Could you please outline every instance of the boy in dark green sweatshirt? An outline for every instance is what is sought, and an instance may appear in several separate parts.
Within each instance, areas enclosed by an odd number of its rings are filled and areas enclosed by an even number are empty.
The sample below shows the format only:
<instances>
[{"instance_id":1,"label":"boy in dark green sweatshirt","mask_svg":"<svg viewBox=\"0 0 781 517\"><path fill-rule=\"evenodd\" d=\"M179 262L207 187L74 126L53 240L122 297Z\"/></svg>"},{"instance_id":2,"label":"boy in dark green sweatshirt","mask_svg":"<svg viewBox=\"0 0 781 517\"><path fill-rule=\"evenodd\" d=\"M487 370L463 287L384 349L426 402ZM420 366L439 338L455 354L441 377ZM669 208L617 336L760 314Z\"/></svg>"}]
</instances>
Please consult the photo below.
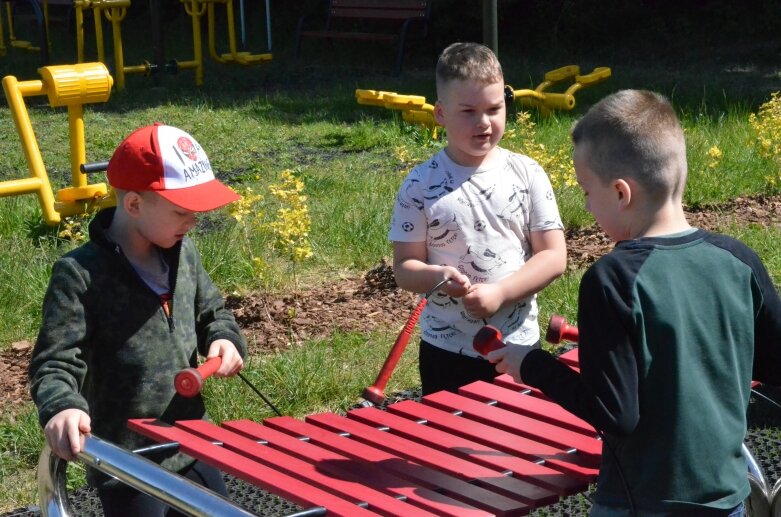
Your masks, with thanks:
<instances>
[{"instance_id":1,"label":"boy in dark green sweatshirt","mask_svg":"<svg viewBox=\"0 0 781 517\"><path fill-rule=\"evenodd\" d=\"M46 439L55 455L72 461L81 450L83 435L90 433L131 450L147 444L146 440L127 429L128 418L157 418L170 423L178 420L207 418L202 397L186 398L176 394L173 381L177 371L197 365L199 354L208 358L219 356L223 360L216 377L232 376L242 368L247 343L217 288L212 283L191 240L185 235L196 225L195 213L216 209L240 198L215 178L205 152L191 136L177 128L158 124L137 129L119 145L108 164L107 177L117 196L117 207L101 211L89 225L90 241L55 262L43 306L42 323L32 357L29 374L32 395ZM168 506L91 470L87 479L98 488L105 515L164 515ZM166 453L154 459L165 467L189 477L224 495L225 489L220 472L179 453Z\"/></svg>"},{"instance_id":2,"label":"boy in dark green sweatshirt","mask_svg":"<svg viewBox=\"0 0 781 517\"><path fill-rule=\"evenodd\" d=\"M741 451L746 429L746 416L752 379L776 385L781 384L781 301L772 280L757 254L744 244L732 238L689 226L682 203L687 174L685 134L671 104L662 96L649 91L622 90L596 103L572 129L576 178L585 195L586 207L616 247L585 272L580 284L578 312L580 374L571 369L544 350L532 350L526 355L509 347L487 355L499 371L535 387L603 432L605 443L591 517L743 517L743 500L750 494L746 460Z\"/></svg>"}]
</instances>

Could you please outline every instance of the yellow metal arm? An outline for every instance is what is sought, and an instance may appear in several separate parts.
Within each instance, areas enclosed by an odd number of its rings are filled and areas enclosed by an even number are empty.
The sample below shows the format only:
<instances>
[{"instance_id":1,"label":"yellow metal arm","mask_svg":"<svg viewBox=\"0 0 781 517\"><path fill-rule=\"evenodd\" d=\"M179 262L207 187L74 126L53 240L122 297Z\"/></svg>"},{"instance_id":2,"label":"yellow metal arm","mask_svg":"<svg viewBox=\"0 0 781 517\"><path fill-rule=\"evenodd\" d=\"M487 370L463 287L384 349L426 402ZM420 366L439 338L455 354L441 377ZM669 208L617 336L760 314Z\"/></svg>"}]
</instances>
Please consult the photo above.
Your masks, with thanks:
<instances>
[{"instance_id":1,"label":"yellow metal arm","mask_svg":"<svg viewBox=\"0 0 781 517\"><path fill-rule=\"evenodd\" d=\"M546 73L542 82L534 89L523 89L515 90L511 85L506 85L505 97L508 103L519 102L522 106L537 108L545 116L553 110L569 111L575 107L575 93L583 88L595 85L605 81L611 76L611 69L607 67L597 67L590 74L581 75L579 65L568 65ZM383 107L402 111L402 119L407 122L421 125L433 129L438 125L433 114L434 106L427 103L424 96L400 94L395 92L364 89L355 89L355 96L358 104ZM548 92L548 88L559 85L569 81L575 81L563 92Z\"/></svg>"},{"instance_id":2,"label":"yellow metal arm","mask_svg":"<svg viewBox=\"0 0 781 517\"><path fill-rule=\"evenodd\" d=\"M2 83L31 177L27 178L0 182L0 197L33 193L37 194L46 223L53 226L59 224L61 217L86 212L91 208L108 206L114 203L113 197L104 183L88 185L86 176L81 172L81 167L86 161L83 114L83 103L108 102L113 81L104 63L83 63L74 65L47 66L38 69L42 79L20 82L13 76L4 76ZM46 95L52 107L67 107L68 111L72 185L57 192L55 199L23 97Z\"/></svg>"},{"instance_id":3,"label":"yellow metal arm","mask_svg":"<svg viewBox=\"0 0 781 517\"><path fill-rule=\"evenodd\" d=\"M571 65L545 73L545 80L533 90L512 90L512 99L518 101L524 106L538 108L543 114L547 115L553 110L572 110L575 106L575 93L583 88L595 85L605 81L611 76L611 69L607 67L597 67L590 74L580 75L580 68L576 65ZM557 85L570 80L574 80L573 84L568 87L563 93L557 93L545 91L551 86Z\"/></svg>"}]
</instances>

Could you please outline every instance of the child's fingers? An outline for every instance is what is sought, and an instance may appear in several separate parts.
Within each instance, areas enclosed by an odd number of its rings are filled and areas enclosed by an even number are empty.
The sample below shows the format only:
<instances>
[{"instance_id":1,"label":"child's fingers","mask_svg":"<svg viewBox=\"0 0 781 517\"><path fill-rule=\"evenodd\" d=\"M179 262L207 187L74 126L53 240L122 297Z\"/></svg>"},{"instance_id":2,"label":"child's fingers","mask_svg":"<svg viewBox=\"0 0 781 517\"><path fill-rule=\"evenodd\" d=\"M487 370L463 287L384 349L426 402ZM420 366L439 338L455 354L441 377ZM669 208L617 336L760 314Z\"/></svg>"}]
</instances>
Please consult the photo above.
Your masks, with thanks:
<instances>
[{"instance_id":1,"label":"child's fingers","mask_svg":"<svg viewBox=\"0 0 781 517\"><path fill-rule=\"evenodd\" d=\"M70 446L69 451L72 456L71 460L75 459L78 453L81 452L81 434L78 425L69 425L67 431L67 438Z\"/></svg>"},{"instance_id":2,"label":"child's fingers","mask_svg":"<svg viewBox=\"0 0 781 517\"><path fill-rule=\"evenodd\" d=\"M214 374L217 377L227 377L232 376L239 372L243 366L243 359L236 349L232 342L225 340L217 340L211 345L209 355L220 356L222 361L220 367Z\"/></svg>"},{"instance_id":3,"label":"child's fingers","mask_svg":"<svg viewBox=\"0 0 781 517\"><path fill-rule=\"evenodd\" d=\"M91 421L90 416L85 413L81 413L79 420L79 430L84 434L89 434L91 431Z\"/></svg>"},{"instance_id":4,"label":"child's fingers","mask_svg":"<svg viewBox=\"0 0 781 517\"><path fill-rule=\"evenodd\" d=\"M502 347L497 349L490 352L485 356L488 361L492 363L497 363L503 360L505 356L508 351L508 347Z\"/></svg>"},{"instance_id":5,"label":"child's fingers","mask_svg":"<svg viewBox=\"0 0 781 517\"><path fill-rule=\"evenodd\" d=\"M232 376L238 373L243 367L243 360L240 355L236 351L232 355L231 361L227 365L226 371L224 373L225 376Z\"/></svg>"}]
</instances>

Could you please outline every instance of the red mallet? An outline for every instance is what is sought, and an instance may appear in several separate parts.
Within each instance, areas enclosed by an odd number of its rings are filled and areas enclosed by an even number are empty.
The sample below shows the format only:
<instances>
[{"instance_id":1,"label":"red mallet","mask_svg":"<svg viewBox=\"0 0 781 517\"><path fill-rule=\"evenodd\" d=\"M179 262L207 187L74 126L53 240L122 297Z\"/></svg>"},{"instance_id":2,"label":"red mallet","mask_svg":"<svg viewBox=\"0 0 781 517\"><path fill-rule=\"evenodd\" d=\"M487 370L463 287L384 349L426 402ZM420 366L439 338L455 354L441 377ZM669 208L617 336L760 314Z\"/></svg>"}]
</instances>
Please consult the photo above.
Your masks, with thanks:
<instances>
[{"instance_id":1,"label":"red mallet","mask_svg":"<svg viewBox=\"0 0 781 517\"><path fill-rule=\"evenodd\" d=\"M566 318L557 314L553 314L550 318L547 332L545 338L549 343L558 344L563 341L569 341L577 343L579 338L579 334L578 327L573 325L568 324Z\"/></svg>"},{"instance_id":2,"label":"red mallet","mask_svg":"<svg viewBox=\"0 0 781 517\"><path fill-rule=\"evenodd\" d=\"M197 368L186 368L177 373L174 380L175 388L178 394L188 398L194 397L201 391L204 381L218 370L222 362L221 357L214 357L209 359Z\"/></svg>"},{"instance_id":3,"label":"red mallet","mask_svg":"<svg viewBox=\"0 0 781 517\"><path fill-rule=\"evenodd\" d=\"M492 351L506 346L502 339L501 331L497 328L491 325L484 325L473 338L473 348L479 353L484 356Z\"/></svg>"},{"instance_id":4,"label":"red mallet","mask_svg":"<svg viewBox=\"0 0 781 517\"><path fill-rule=\"evenodd\" d=\"M421 314L425 307L429 297L450 280L446 279L436 284L419 302L408 318L405 324L396 339L374 383L363 390L362 397L368 402L375 405L381 405L385 399L385 395L384 390L391 376L407 345Z\"/></svg>"},{"instance_id":5,"label":"red mallet","mask_svg":"<svg viewBox=\"0 0 781 517\"><path fill-rule=\"evenodd\" d=\"M378 405L382 404L386 397L385 396L384 390L391 376L407 345L422 312L427 302L427 297L423 297L420 301L409 317L407 321L397 337L374 383L363 390L362 397L373 404Z\"/></svg>"}]
</instances>

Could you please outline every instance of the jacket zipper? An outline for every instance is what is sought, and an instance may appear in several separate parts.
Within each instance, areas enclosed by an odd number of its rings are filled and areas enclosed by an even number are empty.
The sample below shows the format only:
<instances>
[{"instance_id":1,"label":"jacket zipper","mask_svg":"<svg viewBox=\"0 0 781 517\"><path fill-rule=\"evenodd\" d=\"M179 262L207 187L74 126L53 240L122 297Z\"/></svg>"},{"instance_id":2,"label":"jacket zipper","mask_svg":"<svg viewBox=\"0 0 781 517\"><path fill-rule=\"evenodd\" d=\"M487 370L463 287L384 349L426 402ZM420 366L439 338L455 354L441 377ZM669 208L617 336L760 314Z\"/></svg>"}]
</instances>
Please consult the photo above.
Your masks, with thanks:
<instances>
[{"instance_id":1,"label":"jacket zipper","mask_svg":"<svg viewBox=\"0 0 781 517\"><path fill-rule=\"evenodd\" d=\"M175 331L175 322L173 316L172 308L173 302L174 289L172 286L169 292L158 297L160 301L162 310L168 324L169 332L172 333ZM150 292L157 297L157 294L146 284L127 258L119 245L115 243L114 248L115 252L121 259L129 270L131 270L141 284ZM174 282L177 274L172 272L171 276ZM174 284L169 281L169 285L173 286Z\"/></svg>"},{"instance_id":2,"label":"jacket zipper","mask_svg":"<svg viewBox=\"0 0 781 517\"><path fill-rule=\"evenodd\" d=\"M172 334L175 329L175 324L172 313L172 309L173 293L168 293L160 295L160 299L162 308L167 320L169 326L169 330Z\"/></svg>"}]
</instances>

